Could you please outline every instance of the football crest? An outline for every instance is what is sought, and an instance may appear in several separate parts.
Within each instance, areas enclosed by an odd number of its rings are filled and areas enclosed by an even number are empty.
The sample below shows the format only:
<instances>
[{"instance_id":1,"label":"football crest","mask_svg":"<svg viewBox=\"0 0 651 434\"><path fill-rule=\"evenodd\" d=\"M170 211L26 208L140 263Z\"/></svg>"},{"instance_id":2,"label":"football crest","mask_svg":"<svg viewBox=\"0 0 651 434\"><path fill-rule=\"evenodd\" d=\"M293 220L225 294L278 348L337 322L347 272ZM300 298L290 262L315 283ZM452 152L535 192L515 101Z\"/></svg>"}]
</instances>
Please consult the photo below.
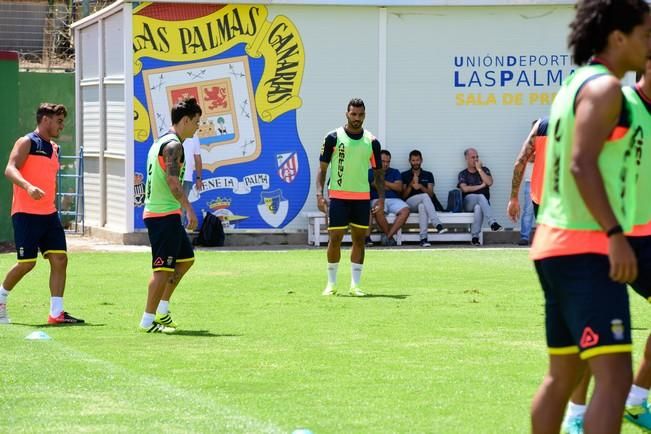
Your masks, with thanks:
<instances>
[{"instance_id":1,"label":"football crest","mask_svg":"<svg viewBox=\"0 0 651 434\"><path fill-rule=\"evenodd\" d=\"M282 191L280 189L268 192L261 192L260 195L261 200L257 207L260 215L266 223L275 228L279 227L283 222L287 214L289 208L289 204L288 200L284 199L282 195Z\"/></svg>"}]
</instances>

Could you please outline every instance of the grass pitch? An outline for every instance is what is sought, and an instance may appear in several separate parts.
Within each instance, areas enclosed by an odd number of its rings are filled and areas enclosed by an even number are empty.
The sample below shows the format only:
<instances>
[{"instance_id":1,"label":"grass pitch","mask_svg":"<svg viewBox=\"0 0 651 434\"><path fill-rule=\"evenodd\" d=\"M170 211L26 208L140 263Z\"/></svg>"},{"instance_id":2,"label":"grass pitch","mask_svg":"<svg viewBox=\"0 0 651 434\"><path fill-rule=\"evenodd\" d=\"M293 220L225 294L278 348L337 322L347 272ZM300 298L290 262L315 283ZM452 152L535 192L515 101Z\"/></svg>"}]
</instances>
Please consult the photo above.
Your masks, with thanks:
<instances>
[{"instance_id":1,"label":"grass pitch","mask_svg":"<svg viewBox=\"0 0 651 434\"><path fill-rule=\"evenodd\" d=\"M0 345L3 363L0 378L0 432L220 432L237 433L272 432L289 433L301 427L316 433L528 433L530 400L544 373L547 361L544 341L542 295L525 249L483 249L368 250L361 288L373 295L365 298L320 296L325 283L325 250L296 250L284 252L198 251L196 263L177 290L170 307L181 329L176 335L147 335L137 331L150 274L148 253L70 253L65 309L89 322L84 326L48 327L44 324L49 310L48 265L42 259L11 295L8 306L13 325L0 326ZM631 293L636 354L640 353L649 330L651 306ZM338 282L339 293L347 293L350 276L349 251L343 251ZM28 341L23 338L34 330L43 330L54 339L48 341ZM14 262L14 254L0 255L0 273L4 273ZM624 425L624 433L638 433L636 428Z\"/></svg>"}]
</instances>

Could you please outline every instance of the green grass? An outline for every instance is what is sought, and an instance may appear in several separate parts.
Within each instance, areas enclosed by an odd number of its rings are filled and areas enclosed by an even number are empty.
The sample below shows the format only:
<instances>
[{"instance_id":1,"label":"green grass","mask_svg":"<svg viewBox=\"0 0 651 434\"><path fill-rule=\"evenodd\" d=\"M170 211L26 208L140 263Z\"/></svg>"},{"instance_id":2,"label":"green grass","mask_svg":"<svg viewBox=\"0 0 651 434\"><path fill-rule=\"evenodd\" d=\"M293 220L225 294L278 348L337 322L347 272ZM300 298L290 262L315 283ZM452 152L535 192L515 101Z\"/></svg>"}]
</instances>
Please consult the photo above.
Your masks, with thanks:
<instances>
[{"instance_id":1,"label":"green grass","mask_svg":"<svg viewBox=\"0 0 651 434\"><path fill-rule=\"evenodd\" d=\"M530 400L545 371L547 359L544 341L542 295L526 250L461 249L457 250L368 250L361 288L373 294L373 298L321 297L325 281L325 253L324 249L281 252L199 251L196 263L177 290L170 307L183 329L176 335L145 335L136 331L144 305L150 257L145 253L70 253L66 310L89 321L86 326L44 327L49 305L46 263L40 259L36 270L25 278L10 297L9 310L14 325L0 327L2 370L0 374L0 432L240 432L290 432L304 426L316 433L527 433ZM640 354L650 323L648 305L637 297L632 298L636 354ZM344 251L339 273L339 290L347 290L350 277L348 252ZM28 341L23 338L33 330L46 330L52 341ZM1 274L14 264L14 255L0 255ZM639 432L632 427L624 426L624 433Z\"/></svg>"}]
</instances>

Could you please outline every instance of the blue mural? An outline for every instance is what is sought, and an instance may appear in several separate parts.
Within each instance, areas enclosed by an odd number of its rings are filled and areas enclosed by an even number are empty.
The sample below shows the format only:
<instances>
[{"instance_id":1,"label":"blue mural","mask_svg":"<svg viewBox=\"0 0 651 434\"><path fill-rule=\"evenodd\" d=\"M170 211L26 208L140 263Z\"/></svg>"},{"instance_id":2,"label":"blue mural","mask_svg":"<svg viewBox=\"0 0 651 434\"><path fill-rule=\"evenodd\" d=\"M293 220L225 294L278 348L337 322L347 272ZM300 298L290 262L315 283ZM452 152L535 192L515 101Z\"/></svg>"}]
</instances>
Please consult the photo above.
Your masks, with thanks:
<instances>
[{"instance_id":1,"label":"blue mural","mask_svg":"<svg viewBox=\"0 0 651 434\"><path fill-rule=\"evenodd\" d=\"M280 15L269 22L266 7L253 5L206 5L151 4L134 8L134 114L135 228L144 228L142 217L144 201L143 186L147 154L151 144L171 127L170 108L179 99L186 96L196 96L203 112L197 133L201 147L203 191L192 190L188 197L201 221L203 213L212 213L221 218L225 227L240 229L265 229L282 228L294 219L303 207L309 191L310 173L307 155L298 135L295 110L301 106L299 93L304 65L304 52L298 31L286 17ZM174 12L178 8L183 8L183 15ZM184 20L173 19L182 15Z\"/></svg>"}]
</instances>

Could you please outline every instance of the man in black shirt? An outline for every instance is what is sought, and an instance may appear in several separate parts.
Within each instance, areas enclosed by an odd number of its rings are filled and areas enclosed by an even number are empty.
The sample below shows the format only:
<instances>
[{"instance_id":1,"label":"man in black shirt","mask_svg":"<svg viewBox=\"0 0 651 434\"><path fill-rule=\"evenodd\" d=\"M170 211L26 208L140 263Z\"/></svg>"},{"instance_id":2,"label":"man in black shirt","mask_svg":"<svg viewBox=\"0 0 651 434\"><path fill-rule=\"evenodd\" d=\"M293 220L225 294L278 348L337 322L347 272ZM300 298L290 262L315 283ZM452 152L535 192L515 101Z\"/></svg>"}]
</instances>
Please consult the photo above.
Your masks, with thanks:
<instances>
[{"instance_id":1,"label":"man in black shirt","mask_svg":"<svg viewBox=\"0 0 651 434\"><path fill-rule=\"evenodd\" d=\"M421 169L422 159L422 153L418 150L412 150L409 155L409 161L411 166L411 170L406 171L401 174L403 186L403 198L409 206L411 212L419 212L420 247L429 247L428 236L428 223L431 223L436 233L443 233L448 231L443 226L437 214L433 200L437 201L434 191L434 177L432 173Z\"/></svg>"}]
</instances>

